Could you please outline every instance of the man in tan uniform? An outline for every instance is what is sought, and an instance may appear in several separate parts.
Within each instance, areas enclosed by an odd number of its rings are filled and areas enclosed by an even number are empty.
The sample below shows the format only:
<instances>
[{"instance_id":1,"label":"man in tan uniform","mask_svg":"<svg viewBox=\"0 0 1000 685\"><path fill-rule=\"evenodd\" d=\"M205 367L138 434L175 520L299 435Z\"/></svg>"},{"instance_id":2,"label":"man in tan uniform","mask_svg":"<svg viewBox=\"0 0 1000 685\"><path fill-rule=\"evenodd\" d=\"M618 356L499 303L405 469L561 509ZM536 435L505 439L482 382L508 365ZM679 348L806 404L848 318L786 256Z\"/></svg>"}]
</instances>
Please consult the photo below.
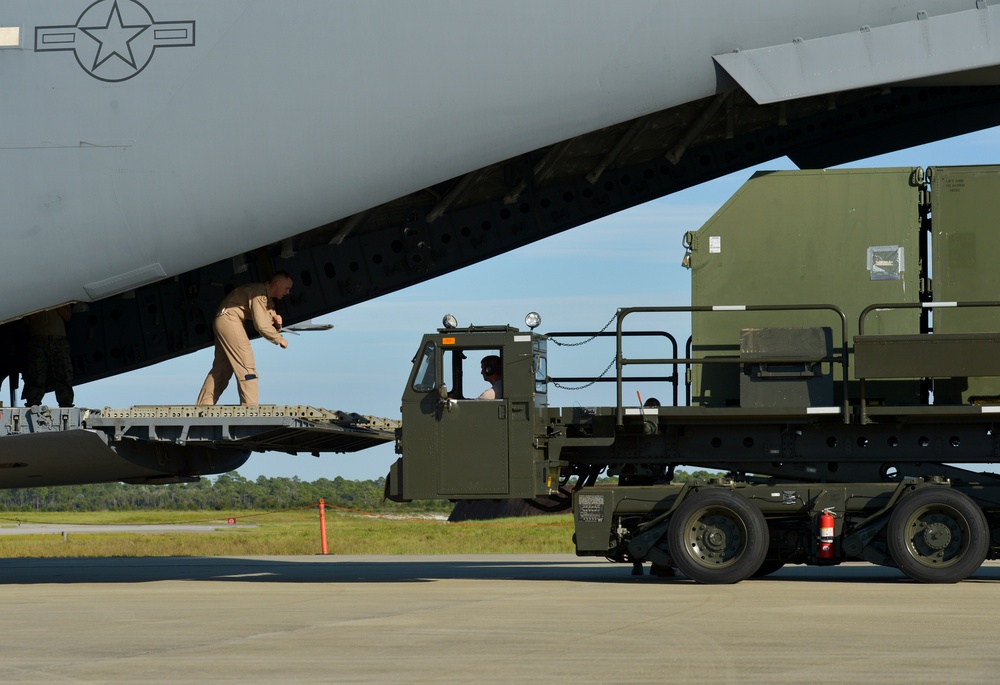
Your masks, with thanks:
<instances>
[{"instance_id":1,"label":"man in tan uniform","mask_svg":"<svg viewBox=\"0 0 1000 685\"><path fill-rule=\"evenodd\" d=\"M28 407L41 404L46 391L48 377L53 379L57 403L61 407L73 407L74 391L72 385L73 373L69 343L67 338L65 323L71 318L71 308L67 305L57 309L45 311L28 316L28 361L23 373L25 383L22 396Z\"/></svg>"},{"instance_id":2,"label":"man in tan uniform","mask_svg":"<svg viewBox=\"0 0 1000 685\"><path fill-rule=\"evenodd\" d=\"M213 326L215 337L215 356L212 368L205 380L197 401L197 405L214 405L228 385L230 378L235 372L241 405L258 406L258 382L253 353L245 326L247 320L251 321L258 332L266 339L284 349L289 345L281 335L282 318L275 310L273 301L281 299L290 292L293 282L292 278L287 272L279 271L266 283L247 284L233 289L222 301Z\"/></svg>"}]
</instances>

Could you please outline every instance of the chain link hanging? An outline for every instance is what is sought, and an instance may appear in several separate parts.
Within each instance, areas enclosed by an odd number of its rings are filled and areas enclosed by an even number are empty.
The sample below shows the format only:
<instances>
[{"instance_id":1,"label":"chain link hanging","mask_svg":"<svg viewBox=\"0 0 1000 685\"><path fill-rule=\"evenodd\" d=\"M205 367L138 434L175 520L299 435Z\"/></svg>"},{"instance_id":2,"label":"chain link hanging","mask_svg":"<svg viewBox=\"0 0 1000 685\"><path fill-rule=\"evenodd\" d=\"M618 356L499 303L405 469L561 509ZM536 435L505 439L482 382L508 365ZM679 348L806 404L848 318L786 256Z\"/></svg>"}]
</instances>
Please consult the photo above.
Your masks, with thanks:
<instances>
[{"instance_id":1,"label":"chain link hanging","mask_svg":"<svg viewBox=\"0 0 1000 685\"><path fill-rule=\"evenodd\" d=\"M573 391L587 388L595 384L604 377L611 368L615 365L617 357L611 359L611 361L601 374L596 378L590 382L580 386L572 387L563 385L553 381L552 385L560 389Z\"/></svg>"},{"instance_id":2,"label":"chain link hanging","mask_svg":"<svg viewBox=\"0 0 1000 685\"><path fill-rule=\"evenodd\" d=\"M553 343L562 347L578 347L593 341L608 329L611 324L617 319L619 312L617 309L615 313L608 321L598 332L589 338L575 343L563 343L554 338L549 338ZM615 364L617 357L614 357L598 377L590 382L580 386L568 386L555 382L552 383L554 387L564 390L574 391L584 389L592 386L602 379Z\"/></svg>"},{"instance_id":3,"label":"chain link hanging","mask_svg":"<svg viewBox=\"0 0 1000 685\"><path fill-rule=\"evenodd\" d=\"M558 346L565 347L575 347L584 345L594 340L607 330L611 323L615 321L618 316L618 310L615 313L600 331L588 339L574 343L563 343L554 338L550 338L551 341Z\"/></svg>"}]
</instances>

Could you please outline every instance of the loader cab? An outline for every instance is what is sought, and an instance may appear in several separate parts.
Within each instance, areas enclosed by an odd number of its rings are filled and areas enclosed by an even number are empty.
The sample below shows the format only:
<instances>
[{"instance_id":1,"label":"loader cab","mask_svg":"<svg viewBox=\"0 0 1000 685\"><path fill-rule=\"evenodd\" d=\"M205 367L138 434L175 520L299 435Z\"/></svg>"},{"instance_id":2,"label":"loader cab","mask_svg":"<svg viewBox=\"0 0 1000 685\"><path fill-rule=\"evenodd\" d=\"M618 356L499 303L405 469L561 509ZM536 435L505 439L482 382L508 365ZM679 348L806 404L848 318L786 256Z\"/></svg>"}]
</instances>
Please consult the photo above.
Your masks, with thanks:
<instances>
[{"instance_id":1,"label":"loader cab","mask_svg":"<svg viewBox=\"0 0 1000 685\"><path fill-rule=\"evenodd\" d=\"M467 328L440 328L436 333L422 337L402 399L402 428L396 450L401 456L390 472L387 490L391 499L406 500L424 498L475 499L536 497L541 486L541 470L535 466L534 427L547 404L546 337L507 326L471 326ZM478 399L491 384L486 376L502 376L502 390L495 399Z\"/></svg>"}]
</instances>

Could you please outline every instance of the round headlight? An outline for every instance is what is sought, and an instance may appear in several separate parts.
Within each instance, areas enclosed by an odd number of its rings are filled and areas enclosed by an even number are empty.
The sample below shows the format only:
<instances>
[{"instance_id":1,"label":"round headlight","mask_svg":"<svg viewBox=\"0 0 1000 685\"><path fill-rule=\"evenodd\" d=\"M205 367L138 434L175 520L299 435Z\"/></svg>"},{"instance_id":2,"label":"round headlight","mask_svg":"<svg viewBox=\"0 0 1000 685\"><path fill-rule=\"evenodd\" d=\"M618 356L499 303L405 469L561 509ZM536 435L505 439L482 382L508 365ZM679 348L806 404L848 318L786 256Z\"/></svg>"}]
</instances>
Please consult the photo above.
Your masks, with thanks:
<instances>
[{"instance_id":1,"label":"round headlight","mask_svg":"<svg viewBox=\"0 0 1000 685\"><path fill-rule=\"evenodd\" d=\"M458 323L456 317L450 314L446 314L443 318L442 323L444 328L449 329L457 328Z\"/></svg>"},{"instance_id":2,"label":"round headlight","mask_svg":"<svg viewBox=\"0 0 1000 685\"><path fill-rule=\"evenodd\" d=\"M538 313L532 311L526 315L524 320L526 325L532 330L539 326L541 322L541 318Z\"/></svg>"}]
</instances>

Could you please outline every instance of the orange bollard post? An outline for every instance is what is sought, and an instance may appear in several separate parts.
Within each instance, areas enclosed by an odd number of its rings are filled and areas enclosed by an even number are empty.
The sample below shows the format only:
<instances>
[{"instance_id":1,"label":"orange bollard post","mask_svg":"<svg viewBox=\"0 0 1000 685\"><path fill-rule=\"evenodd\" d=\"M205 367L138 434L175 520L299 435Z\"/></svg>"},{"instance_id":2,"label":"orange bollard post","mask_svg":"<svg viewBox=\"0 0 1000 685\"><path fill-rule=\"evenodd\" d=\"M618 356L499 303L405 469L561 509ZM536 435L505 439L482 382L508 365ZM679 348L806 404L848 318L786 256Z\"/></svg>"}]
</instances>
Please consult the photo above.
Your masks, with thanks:
<instances>
[{"instance_id":1,"label":"orange bollard post","mask_svg":"<svg viewBox=\"0 0 1000 685\"><path fill-rule=\"evenodd\" d=\"M325 507L324 500L322 497L319 501L320 525L322 555L328 555L328 549L325 514Z\"/></svg>"}]
</instances>

